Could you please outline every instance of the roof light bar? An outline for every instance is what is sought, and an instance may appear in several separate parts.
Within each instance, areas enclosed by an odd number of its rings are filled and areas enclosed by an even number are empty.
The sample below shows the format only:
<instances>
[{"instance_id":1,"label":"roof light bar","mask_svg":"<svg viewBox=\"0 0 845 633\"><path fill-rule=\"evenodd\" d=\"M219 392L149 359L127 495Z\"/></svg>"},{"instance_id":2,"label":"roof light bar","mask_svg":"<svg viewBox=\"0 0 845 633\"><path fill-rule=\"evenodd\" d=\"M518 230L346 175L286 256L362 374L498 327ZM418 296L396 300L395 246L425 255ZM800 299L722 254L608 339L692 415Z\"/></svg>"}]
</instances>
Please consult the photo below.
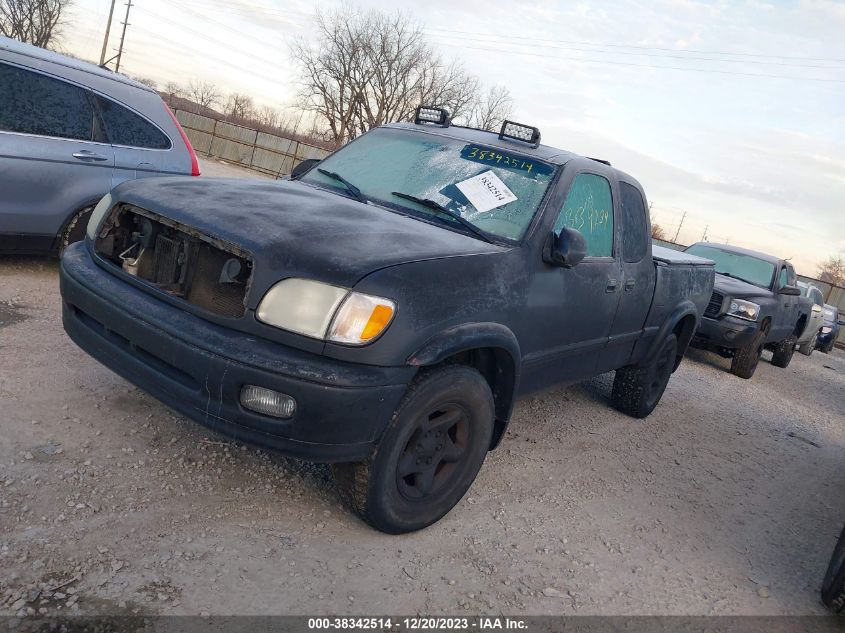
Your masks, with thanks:
<instances>
[{"instance_id":1,"label":"roof light bar","mask_svg":"<svg viewBox=\"0 0 845 633\"><path fill-rule=\"evenodd\" d=\"M509 120L505 120L502 125L498 138L500 139L509 139L521 141L529 144L535 148L539 146L541 135L538 128L517 123Z\"/></svg>"},{"instance_id":2,"label":"roof light bar","mask_svg":"<svg viewBox=\"0 0 845 633\"><path fill-rule=\"evenodd\" d=\"M450 123L450 113L444 108L421 105L417 107L414 122L416 124L428 123L437 125L441 127L449 127Z\"/></svg>"}]
</instances>

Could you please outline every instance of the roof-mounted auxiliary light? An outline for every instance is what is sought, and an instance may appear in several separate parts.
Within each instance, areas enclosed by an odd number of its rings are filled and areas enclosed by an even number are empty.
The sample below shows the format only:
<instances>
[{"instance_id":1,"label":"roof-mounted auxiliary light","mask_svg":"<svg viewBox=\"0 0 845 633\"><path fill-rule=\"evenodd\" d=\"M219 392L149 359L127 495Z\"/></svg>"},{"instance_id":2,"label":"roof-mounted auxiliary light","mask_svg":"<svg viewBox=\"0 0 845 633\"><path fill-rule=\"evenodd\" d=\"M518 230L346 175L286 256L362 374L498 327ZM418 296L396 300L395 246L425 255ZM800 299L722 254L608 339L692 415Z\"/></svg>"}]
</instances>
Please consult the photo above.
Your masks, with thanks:
<instances>
[{"instance_id":1,"label":"roof-mounted auxiliary light","mask_svg":"<svg viewBox=\"0 0 845 633\"><path fill-rule=\"evenodd\" d=\"M539 147L541 135L538 128L517 123L509 120L505 120L502 125L501 130L498 137L500 140L505 139L510 139L524 142L529 144L535 148Z\"/></svg>"},{"instance_id":2,"label":"roof-mounted auxiliary light","mask_svg":"<svg viewBox=\"0 0 845 633\"><path fill-rule=\"evenodd\" d=\"M427 123L437 125L445 128L450 126L450 113L444 108L421 105L417 107L414 122L416 124L420 124Z\"/></svg>"}]
</instances>

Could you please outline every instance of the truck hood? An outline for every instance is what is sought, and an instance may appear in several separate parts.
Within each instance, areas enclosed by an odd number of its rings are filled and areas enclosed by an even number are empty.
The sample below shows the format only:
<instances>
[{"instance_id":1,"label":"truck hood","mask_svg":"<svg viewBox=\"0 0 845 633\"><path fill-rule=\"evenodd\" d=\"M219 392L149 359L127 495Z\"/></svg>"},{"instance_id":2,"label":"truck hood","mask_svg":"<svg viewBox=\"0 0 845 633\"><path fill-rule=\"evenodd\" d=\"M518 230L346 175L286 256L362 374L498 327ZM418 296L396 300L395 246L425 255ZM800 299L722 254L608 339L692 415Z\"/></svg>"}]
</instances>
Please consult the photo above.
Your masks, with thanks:
<instances>
[{"instance_id":1,"label":"truck hood","mask_svg":"<svg viewBox=\"0 0 845 633\"><path fill-rule=\"evenodd\" d=\"M252 288L260 293L280 279L290 277L310 278L349 288L371 272L394 265L430 259L502 252L508 249L421 221L403 216L378 206L369 205L298 182L180 177L165 177L129 181L118 186L112 193L115 202L129 203L239 246L252 253L255 264Z\"/></svg>"},{"instance_id":2,"label":"truck hood","mask_svg":"<svg viewBox=\"0 0 845 633\"><path fill-rule=\"evenodd\" d=\"M742 299L758 297L772 298L774 295L770 290L730 277L717 273L715 274L714 291L718 292L726 296Z\"/></svg>"}]
</instances>

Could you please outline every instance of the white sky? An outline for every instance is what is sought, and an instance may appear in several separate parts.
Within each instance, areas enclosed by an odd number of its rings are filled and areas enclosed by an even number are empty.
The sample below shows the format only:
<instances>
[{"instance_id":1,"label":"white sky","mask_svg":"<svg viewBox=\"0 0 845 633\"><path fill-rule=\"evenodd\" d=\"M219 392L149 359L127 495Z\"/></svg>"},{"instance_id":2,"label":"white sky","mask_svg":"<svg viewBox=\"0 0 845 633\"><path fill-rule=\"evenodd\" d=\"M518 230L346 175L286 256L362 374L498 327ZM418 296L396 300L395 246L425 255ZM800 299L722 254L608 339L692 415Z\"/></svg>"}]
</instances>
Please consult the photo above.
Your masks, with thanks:
<instances>
[{"instance_id":1,"label":"white sky","mask_svg":"<svg viewBox=\"0 0 845 633\"><path fill-rule=\"evenodd\" d=\"M814 276L818 262L845 249L845 2L817 1L777 2L699 2L692 0L615 0L574 2L535 0L530 4L508 0L360 0L361 6L410 11L445 58L458 58L487 84L507 84L515 100L514 119L540 127L544 143L607 160L641 180L653 205L652 218L674 236L683 212L687 214L678 240L687 243L701 239L706 227L710 240L739 244L793 259L800 273ZM287 51L293 36L311 37L315 3L295 0L134 0L121 70L165 83L172 80L186 85L192 78L213 81L223 90L251 94L257 102L288 107L294 100L296 75ZM98 61L110 0L77 0L63 40L66 51ZM117 46L125 5L116 5L110 48ZM319 6L330 9L337 2L324 1Z\"/></svg>"}]
</instances>

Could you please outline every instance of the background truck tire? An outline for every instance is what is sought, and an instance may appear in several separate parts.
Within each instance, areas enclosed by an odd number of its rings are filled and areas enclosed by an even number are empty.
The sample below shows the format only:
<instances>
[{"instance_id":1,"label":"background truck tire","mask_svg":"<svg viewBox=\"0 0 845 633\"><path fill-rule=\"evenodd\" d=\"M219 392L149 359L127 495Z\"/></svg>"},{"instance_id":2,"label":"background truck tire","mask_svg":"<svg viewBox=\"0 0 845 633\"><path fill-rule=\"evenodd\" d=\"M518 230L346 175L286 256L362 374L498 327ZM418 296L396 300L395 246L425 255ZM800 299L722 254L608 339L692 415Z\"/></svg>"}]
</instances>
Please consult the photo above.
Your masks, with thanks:
<instances>
[{"instance_id":1,"label":"background truck tire","mask_svg":"<svg viewBox=\"0 0 845 633\"><path fill-rule=\"evenodd\" d=\"M765 335L762 331L758 331L750 342L746 347L737 349L732 360L730 372L735 375L744 379L750 379L754 374L759 363L763 348Z\"/></svg>"},{"instance_id":2,"label":"background truck tire","mask_svg":"<svg viewBox=\"0 0 845 633\"><path fill-rule=\"evenodd\" d=\"M808 341L800 346L799 347L799 351L806 356L810 356L815 348L816 343L818 334L816 334Z\"/></svg>"},{"instance_id":3,"label":"background truck tire","mask_svg":"<svg viewBox=\"0 0 845 633\"><path fill-rule=\"evenodd\" d=\"M677 336L673 333L666 338L654 360L649 365L640 367L624 367L616 370L611 398L612 405L621 412L636 418L645 418L653 411L663 394L673 371L677 353Z\"/></svg>"},{"instance_id":4,"label":"background truck tire","mask_svg":"<svg viewBox=\"0 0 845 633\"><path fill-rule=\"evenodd\" d=\"M793 335L778 344L774 351L771 363L776 366L782 368L786 368L789 364L793 357L796 343L796 337Z\"/></svg>"},{"instance_id":5,"label":"background truck tire","mask_svg":"<svg viewBox=\"0 0 845 633\"><path fill-rule=\"evenodd\" d=\"M821 597L824 604L837 612L845 612L845 528L843 528L833 552L829 565L822 584Z\"/></svg>"},{"instance_id":6,"label":"background truck tire","mask_svg":"<svg viewBox=\"0 0 845 633\"><path fill-rule=\"evenodd\" d=\"M382 532L398 534L419 530L436 522L455 506L470 487L482 465L491 443L495 413L493 397L488 383L475 369L460 365L450 365L425 372L411 384L373 454L366 462L333 465L335 478L344 501L369 524Z\"/></svg>"}]
</instances>

